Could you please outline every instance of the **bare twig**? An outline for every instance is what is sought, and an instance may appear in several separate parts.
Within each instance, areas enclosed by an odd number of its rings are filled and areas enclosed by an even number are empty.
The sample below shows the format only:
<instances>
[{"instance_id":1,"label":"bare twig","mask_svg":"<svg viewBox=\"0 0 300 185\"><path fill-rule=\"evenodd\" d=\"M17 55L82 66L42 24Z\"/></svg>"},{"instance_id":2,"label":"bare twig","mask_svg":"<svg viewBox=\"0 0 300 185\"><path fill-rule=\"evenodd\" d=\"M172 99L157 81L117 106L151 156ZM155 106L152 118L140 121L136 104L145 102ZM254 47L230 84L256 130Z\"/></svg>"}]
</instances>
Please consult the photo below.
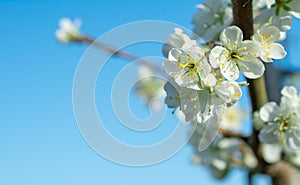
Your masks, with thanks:
<instances>
[{"instance_id":1,"label":"bare twig","mask_svg":"<svg viewBox=\"0 0 300 185\"><path fill-rule=\"evenodd\" d=\"M133 61L138 60L140 64L141 63L147 66L154 71L166 78L168 78L167 77L166 73L162 70L162 67L160 67L152 63L151 62L141 58L141 57L125 52L118 50L108 45L95 40L87 36L83 36L76 42L81 42L90 44L96 46L100 48L106 52L118 57L125 59L129 61Z\"/></svg>"}]
</instances>

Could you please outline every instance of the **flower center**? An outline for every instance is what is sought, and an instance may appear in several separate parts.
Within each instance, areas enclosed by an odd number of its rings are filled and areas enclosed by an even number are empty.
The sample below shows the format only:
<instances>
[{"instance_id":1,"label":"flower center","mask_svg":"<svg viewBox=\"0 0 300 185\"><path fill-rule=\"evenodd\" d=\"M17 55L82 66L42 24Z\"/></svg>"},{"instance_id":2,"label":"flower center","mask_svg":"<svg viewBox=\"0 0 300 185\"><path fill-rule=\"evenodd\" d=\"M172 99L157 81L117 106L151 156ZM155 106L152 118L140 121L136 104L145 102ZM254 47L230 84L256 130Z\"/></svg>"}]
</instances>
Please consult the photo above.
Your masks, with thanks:
<instances>
[{"instance_id":1,"label":"flower center","mask_svg":"<svg viewBox=\"0 0 300 185\"><path fill-rule=\"evenodd\" d=\"M196 71L197 69L197 64L196 64L193 62L188 62L190 63L182 64L183 63L178 64L180 68L185 70L188 71Z\"/></svg>"},{"instance_id":2,"label":"flower center","mask_svg":"<svg viewBox=\"0 0 300 185\"><path fill-rule=\"evenodd\" d=\"M281 114L279 114L277 118L274 119L274 122L279 124L278 130L281 131L283 131L288 130L289 122L289 121L291 117L289 114L289 116L285 116L285 117Z\"/></svg>"},{"instance_id":3,"label":"flower center","mask_svg":"<svg viewBox=\"0 0 300 185\"><path fill-rule=\"evenodd\" d=\"M230 55L231 59L238 59L239 58L237 53L236 52L232 52Z\"/></svg>"}]
</instances>

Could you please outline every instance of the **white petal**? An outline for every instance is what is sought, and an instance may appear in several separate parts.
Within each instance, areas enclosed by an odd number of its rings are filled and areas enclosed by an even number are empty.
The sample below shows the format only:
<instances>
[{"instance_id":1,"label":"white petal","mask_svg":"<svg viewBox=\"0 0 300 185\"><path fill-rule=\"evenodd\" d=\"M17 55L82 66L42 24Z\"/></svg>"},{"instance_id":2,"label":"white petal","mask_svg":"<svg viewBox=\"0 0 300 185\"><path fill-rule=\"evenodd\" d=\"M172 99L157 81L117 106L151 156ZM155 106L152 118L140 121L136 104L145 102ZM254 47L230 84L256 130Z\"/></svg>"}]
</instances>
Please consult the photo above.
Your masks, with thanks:
<instances>
[{"instance_id":1,"label":"white petal","mask_svg":"<svg viewBox=\"0 0 300 185\"><path fill-rule=\"evenodd\" d=\"M270 45L271 53L270 57L274 59L281 59L285 57L287 53L286 52L281 44L275 43L274 43Z\"/></svg>"},{"instance_id":2,"label":"white petal","mask_svg":"<svg viewBox=\"0 0 300 185\"><path fill-rule=\"evenodd\" d=\"M198 92L197 90L197 95L200 101L199 100L200 109L202 114L206 114L204 113L209 110L206 109L209 109L209 97L210 95L208 90L199 90ZM201 120L205 120L207 119L203 119Z\"/></svg>"},{"instance_id":3,"label":"white petal","mask_svg":"<svg viewBox=\"0 0 300 185\"><path fill-rule=\"evenodd\" d=\"M274 61L269 57L268 58L265 54L265 50L262 50L262 52L260 56L261 60L267 63L272 62ZM266 52L268 52L267 50Z\"/></svg>"},{"instance_id":4,"label":"white petal","mask_svg":"<svg viewBox=\"0 0 300 185\"><path fill-rule=\"evenodd\" d=\"M167 104L169 108L175 108L180 106L180 98L179 98L177 90L171 83L167 82L164 87L164 91L165 90L167 95L165 99L165 103Z\"/></svg>"},{"instance_id":5,"label":"white petal","mask_svg":"<svg viewBox=\"0 0 300 185\"><path fill-rule=\"evenodd\" d=\"M201 79L205 79L207 75L211 72L211 67L207 61L206 59L203 60L199 62L198 72L200 76Z\"/></svg>"},{"instance_id":6,"label":"white petal","mask_svg":"<svg viewBox=\"0 0 300 185\"><path fill-rule=\"evenodd\" d=\"M270 163L274 163L278 162L281 158L282 147L280 145L276 144L263 144L262 150L263 156L266 162Z\"/></svg>"},{"instance_id":7,"label":"white petal","mask_svg":"<svg viewBox=\"0 0 300 185\"><path fill-rule=\"evenodd\" d=\"M168 58L168 55L170 51L170 50L174 47L169 44L165 43L166 44L163 44L162 52L164 56L164 57Z\"/></svg>"},{"instance_id":8,"label":"white petal","mask_svg":"<svg viewBox=\"0 0 300 185\"><path fill-rule=\"evenodd\" d=\"M286 86L281 90L281 94L284 96L288 96L287 97L293 98L297 96L297 89L293 86Z\"/></svg>"},{"instance_id":9,"label":"white petal","mask_svg":"<svg viewBox=\"0 0 300 185\"><path fill-rule=\"evenodd\" d=\"M72 27L73 23L72 22L69 18L61 18L59 22L59 25L60 27L68 29L68 28Z\"/></svg>"},{"instance_id":10,"label":"white petal","mask_svg":"<svg viewBox=\"0 0 300 185\"><path fill-rule=\"evenodd\" d=\"M254 60L250 61L239 61L240 66L239 66L241 71L244 75L246 77L252 79L256 79L262 76L265 70L264 64L258 59L256 58L251 58Z\"/></svg>"},{"instance_id":11,"label":"white petal","mask_svg":"<svg viewBox=\"0 0 300 185\"><path fill-rule=\"evenodd\" d=\"M242 57L243 58L248 58L248 61L250 57L258 57L258 56L260 52L260 46L258 42L254 41L246 40L247 41L243 41L239 49L238 48L239 53Z\"/></svg>"},{"instance_id":12,"label":"white petal","mask_svg":"<svg viewBox=\"0 0 300 185\"><path fill-rule=\"evenodd\" d=\"M297 135L300 133L296 131L294 132L287 132L286 140L287 144L287 146L293 150L296 150L300 148L300 135Z\"/></svg>"},{"instance_id":13,"label":"white petal","mask_svg":"<svg viewBox=\"0 0 300 185\"><path fill-rule=\"evenodd\" d=\"M204 84L207 86L212 87L216 85L217 80L215 76L213 74L209 73L204 80Z\"/></svg>"},{"instance_id":14,"label":"white petal","mask_svg":"<svg viewBox=\"0 0 300 185\"><path fill-rule=\"evenodd\" d=\"M178 63L175 61L165 60L163 63L163 68L167 74L168 74L173 77L178 75L176 74L181 70L178 66Z\"/></svg>"},{"instance_id":15,"label":"white petal","mask_svg":"<svg viewBox=\"0 0 300 185\"><path fill-rule=\"evenodd\" d=\"M190 72L186 73L182 75L180 75L175 77L175 82L180 86L189 88L197 90L198 90L202 89L199 86L199 80L195 72ZM194 75L191 75L192 74Z\"/></svg>"},{"instance_id":16,"label":"white petal","mask_svg":"<svg viewBox=\"0 0 300 185\"><path fill-rule=\"evenodd\" d=\"M69 42L69 40L68 36L65 32L61 30L57 30L55 33L55 35L58 40L59 41L63 43L65 43Z\"/></svg>"},{"instance_id":17,"label":"white petal","mask_svg":"<svg viewBox=\"0 0 300 185\"><path fill-rule=\"evenodd\" d=\"M292 21L292 16L288 13L285 11L281 11L279 16L273 16L272 21L272 23L271 24L275 26L281 31L286 31L291 29Z\"/></svg>"},{"instance_id":18,"label":"white petal","mask_svg":"<svg viewBox=\"0 0 300 185\"><path fill-rule=\"evenodd\" d=\"M218 68L220 64L221 63L225 63L226 59L225 53L227 50L223 47L219 46L215 46L211 51L209 57L210 64L211 64L213 68Z\"/></svg>"},{"instance_id":19,"label":"white petal","mask_svg":"<svg viewBox=\"0 0 300 185\"><path fill-rule=\"evenodd\" d=\"M178 61L178 56L179 58L182 54L184 52L176 48L172 48L169 53L168 55L168 59L171 61Z\"/></svg>"},{"instance_id":20,"label":"white petal","mask_svg":"<svg viewBox=\"0 0 300 185\"><path fill-rule=\"evenodd\" d=\"M268 38L267 42L270 43L278 41L280 38L280 31L277 27L273 26L266 26L259 30L259 35L263 34L266 38Z\"/></svg>"},{"instance_id":21,"label":"white petal","mask_svg":"<svg viewBox=\"0 0 300 185\"><path fill-rule=\"evenodd\" d=\"M261 12L260 13L256 18L255 16L254 23L255 24L261 24L266 22L270 19L273 14L274 16L275 10L276 9L272 8L270 9L266 9Z\"/></svg>"},{"instance_id":22,"label":"white petal","mask_svg":"<svg viewBox=\"0 0 300 185\"><path fill-rule=\"evenodd\" d=\"M181 48L181 47L184 43L184 42L180 36L176 34L170 34L167 38L167 43L173 47L177 48Z\"/></svg>"},{"instance_id":23,"label":"white petal","mask_svg":"<svg viewBox=\"0 0 300 185\"><path fill-rule=\"evenodd\" d=\"M220 68L221 70L222 75L227 79L230 80L236 80L239 76L239 70L234 61L230 60L230 61L224 63L226 64L221 64Z\"/></svg>"},{"instance_id":24,"label":"white petal","mask_svg":"<svg viewBox=\"0 0 300 185\"><path fill-rule=\"evenodd\" d=\"M271 122L275 119L274 118L278 117L279 109L278 105L274 102L269 102L266 104L261 108L259 112L260 116L261 119L265 122Z\"/></svg>"},{"instance_id":25,"label":"white petal","mask_svg":"<svg viewBox=\"0 0 300 185\"><path fill-rule=\"evenodd\" d=\"M275 132L277 129L277 125L273 124L274 125L269 125L265 127L260 131L259 136L260 141L264 143L270 144L274 144L278 142L278 139L276 135L275 136Z\"/></svg>"},{"instance_id":26,"label":"white petal","mask_svg":"<svg viewBox=\"0 0 300 185\"><path fill-rule=\"evenodd\" d=\"M241 29L236 26L231 26L222 31L222 32L220 36L220 41L228 48L233 48L235 46L239 47L243 39L243 34Z\"/></svg>"},{"instance_id":27,"label":"white petal","mask_svg":"<svg viewBox=\"0 0 300 185\"><path fill-rule=\"evenodd\" d=\"M223 121L224 111L225 107L221 106L216 106L213 111L213 115L207 121L203 123L202 124L206 125L205 130L200 140L199 147L199 151L203 151L213 142L216 137L218 133L218 129L221 127L222 119Z\"/></svg>"},{"instance_id":28,"label":"white petal","mask_svg":"<svg viewBox=\"0 0 300 185\"><path fill-rule=\"evenodd\" d=\"M226 81L221 84L216 86L215 89L216 95L222 99L227 103L230 104L234 103L241 97L242 93L242 92L239 85L233 81Z\"/></svg>"}]
</instances>

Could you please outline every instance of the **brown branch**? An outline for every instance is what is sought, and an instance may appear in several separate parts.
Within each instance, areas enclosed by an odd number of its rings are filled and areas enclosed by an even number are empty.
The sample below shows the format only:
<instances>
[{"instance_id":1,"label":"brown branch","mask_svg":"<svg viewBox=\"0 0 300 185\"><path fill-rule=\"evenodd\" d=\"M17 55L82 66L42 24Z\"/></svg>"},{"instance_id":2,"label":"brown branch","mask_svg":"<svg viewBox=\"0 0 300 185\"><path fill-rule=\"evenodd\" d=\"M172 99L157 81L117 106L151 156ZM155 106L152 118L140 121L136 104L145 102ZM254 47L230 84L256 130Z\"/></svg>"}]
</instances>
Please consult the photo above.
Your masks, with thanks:
<instances>
[{"instance_id":1,"label":"brown branch","mask_svg":"<svg viewBox=\"0 0 300 185\"><path fill-rule=\"evenodd\" d=\"M258 138L258 132L253 127L253 132L250 138L249 137L248 143L254 152L258 160L259 164L255 169L250 171L249 176L249 184L251 184L252 178L255 173L265 173L271 176L274 185L295 185L299 184L298 181L297 172L295 168L283 161L278 162L277 164L271 165L266 163L263 158L261 150L262 146ZM253 17L252 0L232 0L233 8L234 25L240 27L243 32L244 39L249 39L253 34ZM251 100L252 106L253 111L259 110L268 100L265 83L264 76L260 78L254 80L248 79L249 85L249 92Z\"/></svg>"},{"instance_id":2,"label":"brown branch","mask_svg":"<svg viewBox=\"0 0 300 185\"><path fill-rule=\"evenodd\" d=\"M141 58L141 57L125 52L118 50L108 45L95 40L87 36L83 36L76 40L76 42L81 42L90 44L96 46L100 48L104 51L117 57L122 58L129 61L133 61L138 60L140 64L141 63L147 66L158 73L159 74L166 78L168 78L168 77L164 71L163 72L162 68L152 63L151 62Z\"/></svg>"},{"instance_id":3,"label":"brown branch","mask_svg":"<svg viewBox=\"0 0 300 185\"><path fill-rule=\"evenodd\" d=\"M224 137L234 137L239 138L243 140L245 140L249 137L242 135L244 134L239 133L224 129L225 128L220 128L219 131L223 136Z\"/></svg>"},{"instance_id":4,"label":"brown branch","mask_svg":"<svg viewBox=\"0 0 300 185\"><path fill-rule=\"evenodd\" d=\"M277 163L269 166L267 169L266 173L271 176L273 183L273 185L299 185L298 172L295 168L286 162L282 161L281 161Z\"/></svg>"},{"instance_id":5,"label":"brown branch","mask_svg":"<svg viewBox=\"0 0 300 185\"><path fill-rule=\"evenodd\" d=\"M253 34L253 25L252 0L232 0L233 8L234 25L238 26L243 32L244 39L249 39ZM248 87L252 105L252 110L254 111L259 110L261 106L268 102L265 84L264 77L254 80L248 79L249 85ZM262 157L260 149L261 148L260 143L258 139L258 132L253 128L252 134L248 141L248 143L251 147L259 162L257 168L251 172L252 176L256 171L261 171L265 163Z\"/></svg>"}]
</instances>

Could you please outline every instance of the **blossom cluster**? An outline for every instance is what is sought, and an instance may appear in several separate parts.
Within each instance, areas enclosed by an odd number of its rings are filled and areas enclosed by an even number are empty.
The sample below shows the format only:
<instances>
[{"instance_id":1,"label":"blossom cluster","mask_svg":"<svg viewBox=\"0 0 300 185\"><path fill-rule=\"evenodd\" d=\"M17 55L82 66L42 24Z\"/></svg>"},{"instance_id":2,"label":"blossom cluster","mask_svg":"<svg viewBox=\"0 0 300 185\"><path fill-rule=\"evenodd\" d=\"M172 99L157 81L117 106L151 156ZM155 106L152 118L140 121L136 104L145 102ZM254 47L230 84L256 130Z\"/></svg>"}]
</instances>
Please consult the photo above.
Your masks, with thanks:
<instances>
[{"instance_id":1,"label":"blossom cluster","mask_svg":"<svg viewBox=\"0 0 300 185\"><path fill-rule=\"evenodd\" d=\"M223 30L220 35L220 45L216 45L209 52L205 52L200 45L198 45L196 40L193 40L179 28L175 28L175 33L169 35L167 40L169 48L168 53L168 58L163 63L163 67L167 74L171 77L165 86L165 90L167 94L165 101L169 108L178 108L184 113L186 121L191 122L196 122L200 123L208 120L216 109L225 109L238 101L242 94L241 85L246 83L236 82L242 72L246 78L255 79L261 77L265 69L262 61L270 62L274 59L278 59L283 58L286 54L285 49L279 44L275 42L279 40L279 30L273 26L264 27L256 32L252 40L243 40L243 33L237 26L230 26Z\"/></svg>"},{"instance_id":2,"label":"blossom cluster","mask_svg":"<svg viewBox=\"0 0 300 185\"><path fill-rule=\"evenodd\" d=\"M282 89L281 93L282 95L280 104L278 105L274 102L269 102L262 107L259 112L259 118L265 123L260 131L259 138L262 142L269 144L274 144L279 143L285 145L291 149L295 150L300 148L300 95L297 91L295 87L291 86L287 86Z\"/></svg>"},{"instance_id":3,"label":"blossom cluster","mask_svg":"<svg viewBox=\"0 0 300 185\"><path fill-rule=\"evenodd\" d=\"M218 132L229 114L228 109L242 97L242 86L246 86L248 82L240 80L242 75L248 79L258 79L264 74L265 68L264 62L269 63L275 60L284 58L287 54L284 48L279 42L286 38L286 31L292 28L292 16L300 19L300 0L253 0L254 20L254 33L251 38L245 40L241 29L233 24L232 6L230 0L204 0L203 4L197 5L198 12L193 16L194 32L196 36L189 36L180 28L176 27L174 33L169 35L163 47L163 53L166 58L162 65L169 78L166 83L156 78L152 70L144 66L141 67L138 76L141 80L136 85L136 93L149 103L154 110L159 110L162 106L159 101L152 100L165 98L165 103L180 119L196 127L190 142L195 148L194 161L210 167L215 177L222 178L232 165L253 168L257 165L257 161L250 146L239 138L225 138L223 134ZM276 162L282 157L281 152L290 161L300 167L300 95L293 86L283 88L281 101L279 105L274 102L270 102L263 106L260 111L254 113L254 126L259 132L259 138L263 144L263 155L266 161L270 163ZM73 23L70 19L64 18L59 22L60 27L56 32L57 39L64 43L81 41L84 37L80 33L81 22L76 19ZM205 41L205 44L199 44L200 39Z\"/></svg>"},{"instance_id":4,"label":"blossom cluster","mask_svg":"<svg viewBox=\"0 0 300 185\"><path fill-rule=\"evenodd\" d=\"M247 82L241 82L240 74L249 79L256 79L261 77L264 73L265 69L264 62L269 63L275 60L284 58L287 54L283 46L279 43L282 39L283 31L282 27L285 23L281 20L282 26L275 23L278 16L276 13L263 16L269 19L261 22L260 14L264 14L264 11L275 8L279 5L272 0L258 0L253 2L254 8L258 10L258 15L255 20L257 25L251 39L245 40L241 29L236 26L230 26L232 23L232 10L230 2L225 0L217 0L209 1L204 0L203 4L197 6L199 11L193 18L193 22L195 26L194 31L200 38L206 42L208 46L198 44L198 40L194 37L190 37L179 28L175 28L175 32L169 35L166 43L163 48L164 55L167 59L163 62L163 68L170 78L164 88L166 92L165 102L169 108L175 109L176 113L187 122L192 123L196 128L191 141L196 150L197 159L200 163L211 167L212 171L219 171L221 175L230 165L229 159L233 159L233 156L251 156L252 161L256 160L249 146L238 139L231 139L224 138L218 131L221 126L226 114L227 109L237 102L242 97L242 92L241 87L247 85ZM229 146L230 150L218 145L227 140L233 143ZM249 168L255 167L255 165L249 166L239 159L238 163ZM297 13L296 9L287 11L289 15ZM240 154L240 151L241 146L246 149ZM219 155L228 156L221 160ZM296 139L289 142L295 145ZM295 130L289 132L294 134ZM207 158L208 154L211 158Z\"/></svg>"},{"instance_id":5,"label":"blossom cluster","mask_svg":"<svg viewBox=\"0 0 300 185\"><path fill-rule=\"evenodd\" d=\"M300 94L294 86L285 86L281 92L282 96L279 106L274 102L269 102L262 107L259 111L254 113L254 120L255 128L260 131L259 134L259 138L262 143L264 143L262 150L264 159L269 163L275 163L279 161L282 157L287 161L300 168Z\"/></svg>"},{"instance_id":6,"label":"blossom cluster","mask_svg":"<svg viewBox=\"0 0 300 185\"><path fill-rule=\"evenodd\" d=\"M298 0L259 0L256 4L260 4L259 8L265 8L254 18L254 23L260 26L267 25L272 25L276 27L280 30L282 38L283 40L285 37L285 33L286 31L291 29L292 23L292 16L297 17L295 18L300 18L300 1Z\"/></svg>"}]
</instances>

